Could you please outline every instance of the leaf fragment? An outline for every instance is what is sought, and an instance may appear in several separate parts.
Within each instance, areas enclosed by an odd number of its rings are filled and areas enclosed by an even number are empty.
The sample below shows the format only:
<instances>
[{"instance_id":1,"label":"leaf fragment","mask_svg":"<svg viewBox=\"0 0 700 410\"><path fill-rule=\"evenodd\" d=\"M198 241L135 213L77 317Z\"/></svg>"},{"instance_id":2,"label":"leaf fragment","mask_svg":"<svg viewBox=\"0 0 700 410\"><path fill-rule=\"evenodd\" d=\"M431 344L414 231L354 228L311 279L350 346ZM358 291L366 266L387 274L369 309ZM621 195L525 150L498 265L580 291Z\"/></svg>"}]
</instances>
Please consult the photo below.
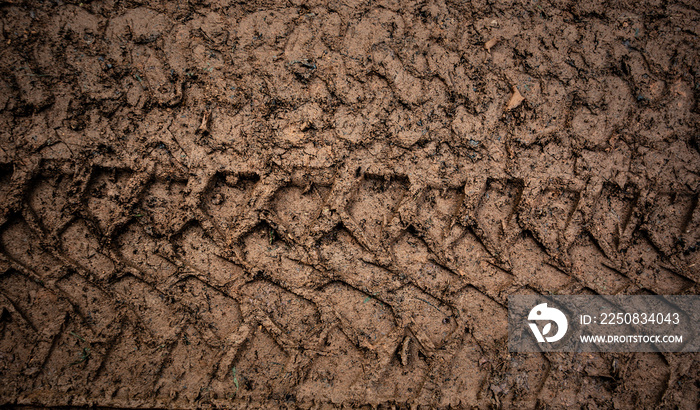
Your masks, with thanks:
<instances>
[{"instance_id":1,"label":"leaf fragment","mask_svg":"<svg viewBox=\"0 0 700 410\"><path fill-rule=\"evenodd\" d=\"M521 94L517 88L518 87L512 87L513 93L511 97L506 106L506 111L509 111L514 109L518 107L525 99Z\"/></svg>"}]
</instances>

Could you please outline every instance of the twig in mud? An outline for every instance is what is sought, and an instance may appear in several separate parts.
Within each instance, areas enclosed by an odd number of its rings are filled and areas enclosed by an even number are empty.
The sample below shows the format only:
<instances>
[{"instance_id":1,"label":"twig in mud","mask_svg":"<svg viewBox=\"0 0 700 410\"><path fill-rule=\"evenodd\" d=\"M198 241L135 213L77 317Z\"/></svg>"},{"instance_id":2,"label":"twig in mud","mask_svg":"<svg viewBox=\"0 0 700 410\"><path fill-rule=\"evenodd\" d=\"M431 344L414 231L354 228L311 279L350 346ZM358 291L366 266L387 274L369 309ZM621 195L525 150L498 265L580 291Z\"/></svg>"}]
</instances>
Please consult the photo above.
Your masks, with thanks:
<instances>
[{"instance_id":1,"label":"twig in mud","mask_svg":"<svg viewBox=\"0 0 700 410\"><path fill-rule=\"evenodd\" d=\"M416 297L416 299L428 304L437 310L441 313L443 312L437 307L430 302L426 300L419 297Z\"/></svg>"},{"instance_id":2,"label":"twig in mud","mask_svg":"<svg viewBox=\"0 0 700 410\"><path fill-rule=\"evenodd\" d=\"M211 112L209 110L205 110L203 114L201 122L195 133L197 134L201 134L205 135L208 134L208 129L211 116Z\"/></svg>"}]
</instances>

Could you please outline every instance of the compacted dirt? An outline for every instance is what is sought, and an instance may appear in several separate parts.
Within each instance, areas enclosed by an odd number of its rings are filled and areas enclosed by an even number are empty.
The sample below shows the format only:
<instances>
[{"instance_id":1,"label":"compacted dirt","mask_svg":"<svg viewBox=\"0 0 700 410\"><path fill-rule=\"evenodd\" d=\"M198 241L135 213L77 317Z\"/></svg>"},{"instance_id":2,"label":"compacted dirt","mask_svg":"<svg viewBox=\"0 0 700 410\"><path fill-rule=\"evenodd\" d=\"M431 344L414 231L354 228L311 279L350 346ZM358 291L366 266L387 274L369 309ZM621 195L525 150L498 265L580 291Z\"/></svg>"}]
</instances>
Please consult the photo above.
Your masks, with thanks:
<instances>
[{"instance_id":1,"label":"compacted dirt","mask_svg":"<svg viewBox=\"0 0 700 410\"><path fill-rule=\"evenodd\" d=\"M193 408L369 406L584 408L695 408L700 400L700 356L696 354L515 354L507 352L507 296L517 294L698 294L700 275L700 115L700 10L697 1L473 1L469 2L315 1L70 2L58 1L3 1L0 11L0 404L36 406L91 406Z\"/></svg>"}]
</instances>

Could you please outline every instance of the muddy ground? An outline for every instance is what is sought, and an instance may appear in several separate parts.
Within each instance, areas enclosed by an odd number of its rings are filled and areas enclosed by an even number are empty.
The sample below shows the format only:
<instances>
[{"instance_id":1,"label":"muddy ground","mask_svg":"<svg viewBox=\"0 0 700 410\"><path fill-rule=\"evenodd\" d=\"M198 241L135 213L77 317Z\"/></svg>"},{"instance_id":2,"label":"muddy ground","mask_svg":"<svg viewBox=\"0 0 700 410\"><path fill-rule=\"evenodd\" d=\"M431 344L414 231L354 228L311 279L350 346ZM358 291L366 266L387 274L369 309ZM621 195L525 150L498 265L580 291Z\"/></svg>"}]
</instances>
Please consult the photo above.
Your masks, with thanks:
<instances>
[{"instance_id":1,"label":"muddy ground","mask_svg":"<svg viewBox=\"0 0 700 410\"><path fill-rule=\"evenodd\" d=\"M196 408L327 408L333 406L528 408L695 408L700 400L700 356L693 354L514 354L506 351L507 296L517 294L698 294L700 275L700 134L698 104L700 81L700 9L697 1L328 1L247 2L29 1L0 1L0 402L7 405Z\"/></svg>"}]
</instances>

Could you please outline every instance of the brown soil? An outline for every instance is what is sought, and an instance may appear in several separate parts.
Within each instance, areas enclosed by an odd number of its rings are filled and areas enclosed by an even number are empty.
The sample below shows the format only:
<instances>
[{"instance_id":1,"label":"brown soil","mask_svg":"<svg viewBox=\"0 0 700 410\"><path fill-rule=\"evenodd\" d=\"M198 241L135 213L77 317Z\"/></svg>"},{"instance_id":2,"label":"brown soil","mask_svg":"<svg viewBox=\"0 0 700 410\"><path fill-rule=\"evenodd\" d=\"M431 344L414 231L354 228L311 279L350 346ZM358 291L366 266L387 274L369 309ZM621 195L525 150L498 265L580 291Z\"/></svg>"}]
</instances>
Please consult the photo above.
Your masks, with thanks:
<instances>
[{"instance_id":1,"label":"brown soil","mask_svg":"<svg viewBox=\"0 0 700 410\"><path fill-rule=\"evenodd\" d=\"M507 296L514 294L698 294L700 277L700 112L700 10L696 1L531 1L411 2L265 1L119 2L4 1L0 8L0 402L8 405L157 407L182 408L373 406L595 408L695 408L700 400L700 356L696 354L509 354L506 345Z\"/></svg>"}]
</instances>

